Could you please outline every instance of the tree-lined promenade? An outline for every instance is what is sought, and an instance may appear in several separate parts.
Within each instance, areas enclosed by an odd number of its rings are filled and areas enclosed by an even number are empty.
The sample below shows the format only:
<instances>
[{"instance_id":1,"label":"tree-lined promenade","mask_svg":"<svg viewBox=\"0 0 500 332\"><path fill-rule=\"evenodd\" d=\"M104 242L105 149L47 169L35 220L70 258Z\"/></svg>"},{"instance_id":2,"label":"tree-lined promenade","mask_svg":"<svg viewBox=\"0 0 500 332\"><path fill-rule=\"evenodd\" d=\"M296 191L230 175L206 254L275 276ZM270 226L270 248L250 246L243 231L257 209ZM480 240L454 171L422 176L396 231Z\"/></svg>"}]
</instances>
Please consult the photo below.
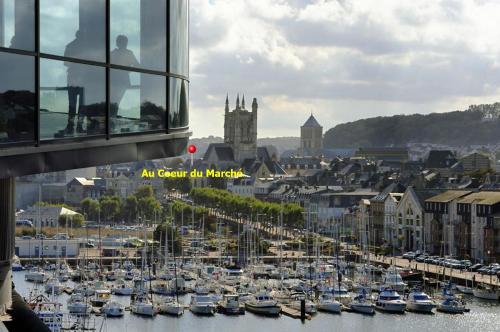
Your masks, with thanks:
<instances>
[{"instance_id":1,"label":"tree-lined promenade","mask_svg":"<svg viewBox=\"0 0 500 332\"><path fill-rule=\"evenodd\" d=\"M253 219L258 215L265 216L265 219L270 221L276 225L279 225L279 220L281 213L283 217L283 226L292 228L303 226L303 208L294 203L285 203L281 204L266 202L250 197L242 197L234 194L226 190L211 188L193 188L190 192L190 196L195 204L200 205L221 211L226 215L234 217L244 215L249 219Z\"/></svg>"}]
</instances>

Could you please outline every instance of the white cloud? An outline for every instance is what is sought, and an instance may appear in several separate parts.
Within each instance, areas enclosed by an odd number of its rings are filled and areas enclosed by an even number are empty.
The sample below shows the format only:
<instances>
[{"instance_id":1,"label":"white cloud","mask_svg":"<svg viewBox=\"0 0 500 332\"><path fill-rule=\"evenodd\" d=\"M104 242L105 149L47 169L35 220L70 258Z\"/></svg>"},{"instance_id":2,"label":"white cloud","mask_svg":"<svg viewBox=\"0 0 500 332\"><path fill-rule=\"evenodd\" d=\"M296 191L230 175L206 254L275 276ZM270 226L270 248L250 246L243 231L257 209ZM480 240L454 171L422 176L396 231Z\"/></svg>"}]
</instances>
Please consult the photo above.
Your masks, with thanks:
<instances>
[{"instance_id":1,"label":"white cloud","mask_svg":"<svg viewBox=\"0 0 500 332\"><path fill-rule=\"evenodd\" d=\"M497 23L500 12L500 1L475 0L427 0L411 1L389 0L191 0L191 77L192 127L196 137L211 134L221 135L223 127L220 117L210 122L195 120L209 113L222 115L226 91L234 99L237 92L246 93L248 97L259 97L261 109L259 120L260 136L298 134L298 128L312 110L324 123L325 130L338 123L370 116L419 112L424 113L467 108L468 104L493 101L499 98L500 72L500 30Z\"/></svg>"}]
</instances>

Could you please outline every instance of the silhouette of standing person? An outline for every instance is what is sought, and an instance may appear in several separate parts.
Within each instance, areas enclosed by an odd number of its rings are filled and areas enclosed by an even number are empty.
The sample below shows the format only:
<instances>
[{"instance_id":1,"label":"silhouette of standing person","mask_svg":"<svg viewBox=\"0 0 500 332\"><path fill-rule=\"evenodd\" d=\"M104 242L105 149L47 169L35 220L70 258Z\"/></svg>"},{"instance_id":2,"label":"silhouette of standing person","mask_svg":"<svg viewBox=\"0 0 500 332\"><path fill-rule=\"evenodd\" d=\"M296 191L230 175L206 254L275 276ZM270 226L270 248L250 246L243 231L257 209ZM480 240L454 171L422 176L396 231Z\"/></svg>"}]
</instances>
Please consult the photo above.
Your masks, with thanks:
<instances>
[{"instance_id":1,"label":"silhouette of standing person","mask_svg":"<svg viewBox=\"0 0 500 332\"><path fill-rule=\"evenodd\" d=\"M65 61L64 64L67 68L67 79L68 105L68 120L66 128L58 133L58 136L72 135L74 132L74 122L77 111L77 104L78 106L78 114L77 133L83 133L83 114L81 114L82 108L85 105L84 72L83 66L72 62ZM82 54L82 42L81 33L78 29L75 34L75 39L68 44L65 49L64 56L76 58Z\"/></svg>"},{"instance_id":2,"label":"silhouette of standing person","mask_svg":"<svg viewBox=\"0 0 500 332\"><path fill-rule=\"evenodd\" d=\"M116 118L118 113L119 105L125 93L131 86L130 76L129 72L122 70L115 70L111 78L111 91L110 95L111 113L111 118ZM128 38L124 35L118 35L116 39L116 48L110 53L111 61L113 64L131 67L138 67L139 63L133 52L127 48L128 46ZM113 122L111 127L114 127Z\"/></svg>"}]
</instances>

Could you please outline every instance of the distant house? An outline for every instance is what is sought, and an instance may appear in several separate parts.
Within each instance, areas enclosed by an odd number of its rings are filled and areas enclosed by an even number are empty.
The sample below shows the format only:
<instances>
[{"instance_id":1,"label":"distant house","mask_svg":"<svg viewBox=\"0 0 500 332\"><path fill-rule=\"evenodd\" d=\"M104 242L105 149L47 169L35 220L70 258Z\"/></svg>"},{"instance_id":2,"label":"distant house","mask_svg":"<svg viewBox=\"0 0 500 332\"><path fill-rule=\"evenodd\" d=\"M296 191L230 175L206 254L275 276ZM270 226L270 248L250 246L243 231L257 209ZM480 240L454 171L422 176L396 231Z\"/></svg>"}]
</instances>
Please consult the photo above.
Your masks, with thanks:
<instances>
[{"instance_id":1,"label":"distant house","mask_svg":"<svg viewBox=\"0 0 500 332\"><path fill-rule=\"evenodd\" d=\"M223 169L237 166L237 161L236 163L233 148L229 144L223 143L214 143L210 144L203 158L204 163L210 166L215 165L219 169Z\"/></svg>"},{"instance_id":2,"label":"distant house","mask_svg":"<svg viewBox=\"0 0 500 332\"><path fill-rule=\"evenodd\" d=\"M453 152L449 150L431 150L429 153L425 162L425 167L429 169L444 169L452 167L458 160Z\"/></svg>"},{"instance_id":3,"label":"distant house","mask_svg":"<svg viewBox=\"0 0 500 332\"><path fill-rule=\"evenodd\" d=\"M66 185L66 189L65 202L69 204L75 205L79 205L82 200L87 197L94 199L98 199L105 194L106 190L106 180L99 178L86 179L86 178L77 177L72 180Z\"/></svg>"},{"instance_id":4,"label":"distant house","mask_svg":"<svg viewBox=\"0 0 500 332\"><path fill-rule=\"evenodd\" d=\"M364 158L369 159L380 160L393 161L404 162L408 161L409 157L408 149L403 147L374 147L372 148L360 148L356 151L355 156Z\"/></svg>"},{"instance_id":5,"label":"distant house","mask_svg":"<svg viewBox=\"0 0 500 332\"><path fill-rule=\"evenodd\" d=\"M471 154L466 156L461 159L461 161L464 171L468 172L481 171L489 170L491 167L491 163L490 158L486 155L479 153L473 153Z\"/></svg>"}]
</instances>

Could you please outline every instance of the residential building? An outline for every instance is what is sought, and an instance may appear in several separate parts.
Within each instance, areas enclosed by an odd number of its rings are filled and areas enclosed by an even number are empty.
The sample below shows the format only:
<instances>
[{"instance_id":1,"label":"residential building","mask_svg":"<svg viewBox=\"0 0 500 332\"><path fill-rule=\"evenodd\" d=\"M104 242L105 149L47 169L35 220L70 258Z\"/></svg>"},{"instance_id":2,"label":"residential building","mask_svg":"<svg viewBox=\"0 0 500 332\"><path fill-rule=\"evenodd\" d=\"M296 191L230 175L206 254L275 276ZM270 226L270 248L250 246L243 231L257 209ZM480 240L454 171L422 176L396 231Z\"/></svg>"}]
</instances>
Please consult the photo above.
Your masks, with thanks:
<instances>
[{"instance_id":1,"label":"residential building","mask_svg":"<svg viewBox=\"0 0 500 332\"><path fill-rule=\"evenodd\" d=\"M40 239L23 239L17 238L15 244L15 253L19 258L42 257L53 257L51 258L60 257L62 258L67 257L78 257L80 252L80 248L86 243L81 240L72 239L68 240Z\"/></svg>"},{"instance_id":2,"label":"residential building","mask_svg":"<svg viewBox=\"0 0 500 332\"><path fill-rule=\"evenodd\" d=\"M355 152L355 156L374 160L378 160L395 161L404 162L408 161L408 149L401 147L366 147L364 148L360 148Z\"/></svg>"},{"instance_id":3,"label":"residential building","mask_svg":"<svg viewBox=\"0 0 500 332\"><path fill-rule=\"evenodd\" d=\"M97 200L106 193L106 180L98 178L90 179L81 178L77 177L79 178L75 178L66 185L65 202L72 205L79 205L82 200L87 197L93 199Z\"/></svg>"},{"instance_id":4,"label":"residential building","mask_svg":"<svg viewBox=\"0 0 500 332\"><path fill-rule=\"evenodd\" d=\"M457 205L457 213L462 224L468 225L470 232L462 230L462 234L470 238L470 258L478 262L489 263L499 261L500 257L500 218L497 217L500 215L500 192L488 191L479 191L481 192L472 193L458 200Z\"/></svg>"},{"instance_id":5,"label":"residential building","mask_svg":"<svg viewBox=\"0 0 500 332\"><path fill-rule=\"evenodd\" d=\"M486 171L491 169L491 162L489 156L479 153L476 152L466 156L461 159L461 162L465 171L468 172L482 171Z\"/></svg>"},{"instance_id":6,"label":"residential building","mask_svg":"<svg viewBox=\"0 0 500 332\"><path fill-rule=\"evenodd\" d=\"M16 219L19 220L30 220L36 228L47 227L57 227L59 222L59 218L64 215L69 217L77 215L78 213L69 209L63 207L45 206L33 206L28 208L28 209L17 214Z\"/></svg>"},{"instance_id":7,"label":"residential building","mask_svg":"<svg viewBox=\"0 0 500 332\"><path fill-rule=\"evenodd\" d=\"M450 190L429 198L425 200L425 218L426 250L430 253L438 255L459 255L463 257L470 252L470 221L465 218L460 218L457 209L457 205L460 200L470 194L472 191L462 190Z\"/></svg>"}]
</instances>

